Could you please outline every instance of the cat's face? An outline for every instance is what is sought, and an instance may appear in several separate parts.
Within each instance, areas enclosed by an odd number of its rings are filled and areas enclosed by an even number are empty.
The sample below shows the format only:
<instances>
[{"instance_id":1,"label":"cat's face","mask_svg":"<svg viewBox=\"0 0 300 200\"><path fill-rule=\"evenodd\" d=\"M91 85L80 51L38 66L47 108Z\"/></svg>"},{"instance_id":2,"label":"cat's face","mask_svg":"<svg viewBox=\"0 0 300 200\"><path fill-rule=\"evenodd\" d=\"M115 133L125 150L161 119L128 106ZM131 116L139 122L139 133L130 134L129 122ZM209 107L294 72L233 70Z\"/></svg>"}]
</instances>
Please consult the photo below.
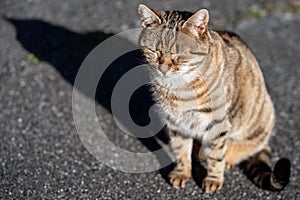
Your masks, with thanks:
<instances>
[{"instance_id":1,"label":"cat's face","mask_svg":"<svg viewBox=\"0 0 300 200\"><path fill-rule=\"evenodd\" d=\"M170 78L188 76L202 64L204 64L207 57L208 57L209 45L207 39L207 32L208 14L206 10L201 10L193 15L190 13L185 12L167 11L155 12L142 5L139 8L139 14L140 14L144 29L140 38L140 45L146 60L150 63L151 67L158 77L162 77L166 79Z\"/></svg>"},{"instance_id":2,"label":"cat's face","mask_svg":"<svg viewBox=\"0 0 300 200\"><path fill-rule=\"evenodd\" d=\"M173 76L177 74L182 75L186 74L194 68L200 65L205 59L208 54L208 49L204 46L203 46L193 38L187 35L180 32L164 28L165 29L154 28L156 29L144 31L144 37L141 37L140 44L142 48L143 53L146 59L158 74L166 77Z\"/></svg>"}]
</instances>

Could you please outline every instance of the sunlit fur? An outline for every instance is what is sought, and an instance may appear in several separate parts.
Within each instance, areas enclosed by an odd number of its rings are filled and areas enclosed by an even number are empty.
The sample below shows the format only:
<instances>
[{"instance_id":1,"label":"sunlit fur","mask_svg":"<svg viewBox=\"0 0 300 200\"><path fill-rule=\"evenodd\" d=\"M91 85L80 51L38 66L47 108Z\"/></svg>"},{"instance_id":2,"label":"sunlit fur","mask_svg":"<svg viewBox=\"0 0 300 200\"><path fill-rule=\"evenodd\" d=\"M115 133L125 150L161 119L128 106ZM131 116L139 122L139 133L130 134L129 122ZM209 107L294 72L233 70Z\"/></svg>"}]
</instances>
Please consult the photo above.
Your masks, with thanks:
<instances>
[{"instance_id":1,"label":"sunlit fur","mask_svg":"<svg viewBox=\"0 0 300 200\"><path fill-rule=\"evenodd\" d=\"M207 175L203 182L203 189L207 192L215 192L223 187L225 164L227 169L253 156L269 151L268 141L274 125L275 117L273 105L266 89L264 79L256 59L249 49L238 36L232 33L209 30L207 26L209 18L207 10L200 10L194 14L186 12L172 11L154 11L140 4L139 11L144 29L140 38L140 45L146 59L150 64L149 68L154 96L157 101L161 106L161 114L165 117L168 130L170 135L175 156L178 158L175 168L170 174L170 183L176 187L184 187L190 175L191 163L190 159L193 140L202 145L197 154L207 169ZM268 189L273 188L262 185L263 180L255 177L253 182L260 187ZM271 169L266 176L269 180L272 175ZM259 161L267 163L269 159L259 159ZM287 182L283 183L279 189L283 188ZM258 178L262 173L257 173Z\"/></svg>"}]
</instances>

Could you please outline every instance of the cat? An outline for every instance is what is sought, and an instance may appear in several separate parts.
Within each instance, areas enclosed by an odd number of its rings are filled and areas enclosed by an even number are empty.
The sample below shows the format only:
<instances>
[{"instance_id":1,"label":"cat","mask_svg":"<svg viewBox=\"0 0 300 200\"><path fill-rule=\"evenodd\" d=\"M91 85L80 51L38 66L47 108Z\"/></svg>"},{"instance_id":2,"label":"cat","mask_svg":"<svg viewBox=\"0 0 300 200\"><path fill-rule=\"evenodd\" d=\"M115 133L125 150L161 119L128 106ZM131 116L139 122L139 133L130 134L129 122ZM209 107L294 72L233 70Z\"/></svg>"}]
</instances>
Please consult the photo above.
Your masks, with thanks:
<instances>
[{"instance_id":1,"label":"cat","mask_svg":"<svg viewBox=\"0 0 300 200\"><path fill-rule=\"evenodd\" d=\"M224 171L244 161L245 173L258 187L269 190L281 190L289 183L290 169L290 161L285 158L280 159L272 170L269 165L270 157L270 148L268 143L275 121L275 113L273 104L266 88L263 75L255 56L238 35L231 32L208 30L209 13L205 8L194 13L179 11L155 11L140 3L138 10L143 28L139 41L142 53L146 61L150 64L149 71L154 98L161 107L160 115L164 117L168 133L170 137L172 150L176 158L174 170L169 173L169 183L177 188L184 187L191 175L191 163L192 151L196 151L194 155L206 166L207 173L202 182L202 189L207 192L215 192L222 188L224 180Z\"/></svg>"}]
</instances>

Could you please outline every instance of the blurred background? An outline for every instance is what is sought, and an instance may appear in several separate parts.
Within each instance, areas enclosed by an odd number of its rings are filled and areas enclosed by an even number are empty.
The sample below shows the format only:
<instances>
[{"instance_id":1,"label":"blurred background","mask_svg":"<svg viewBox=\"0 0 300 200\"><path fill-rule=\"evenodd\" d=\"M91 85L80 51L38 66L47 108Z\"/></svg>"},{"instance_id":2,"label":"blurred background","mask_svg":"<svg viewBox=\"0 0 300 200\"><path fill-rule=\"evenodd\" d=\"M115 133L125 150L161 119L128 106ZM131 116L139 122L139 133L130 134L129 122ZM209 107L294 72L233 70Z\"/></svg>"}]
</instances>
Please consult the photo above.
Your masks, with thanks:
<instances>
[{"instance_id":1,"label":"blurred background","mask_svg":"<svg viewBox=\"0 0 300 200\"><path fill-rule=\"evenodd\" d=\"M211 1L207 0L197 1L188 0L182 1L144 1L72 0L68 1L48 0L0 0L0 118L0 199L62 199L183 199L215 198L238 199L243 198L300 199L300 168L299 164L300 140L298 120L300 121L299 111L300 89L299 85L300 65L300 0L243 0ZM72 114L72 90L77 71L87 54L102 41L115 34L133 28L140 27L140 21L137 12L138 3L143 3L152 8L159 10L184 10L194 12L202 8L208 9L210 13L210 28L220 30L229 30L238 33L253 51L261 65L271 97L274 102L277 114L277 121L274 132L276 136L271 139L271 147L273 152L272 165L281 157L288 157L291 161L292 167L290 184L282 192L271 192L260 190L249 181L238 167L225 174L225 182L222 190L213 195L203 193L196 178L190 180L186 188L179 190L172 188L166 180L167 169L149 173L133 174L113 170L92 157L82 144L77 134ZM141 152L155 149L157 144L151 140L140 140L124 136L113 121L110 112L110 95L116 81L135 64L131 59L139 54L117 60L102 82L109 85L97 95L97 114L103 118L111 139L120 146L132 151ZM137 105L132 108L137 120L142 119L139 123L144 124L143 117L146 111L138 112L142 108L147 108L152 104L147 88L143 88L135 94Z\"/></svg>"}]
</instances>

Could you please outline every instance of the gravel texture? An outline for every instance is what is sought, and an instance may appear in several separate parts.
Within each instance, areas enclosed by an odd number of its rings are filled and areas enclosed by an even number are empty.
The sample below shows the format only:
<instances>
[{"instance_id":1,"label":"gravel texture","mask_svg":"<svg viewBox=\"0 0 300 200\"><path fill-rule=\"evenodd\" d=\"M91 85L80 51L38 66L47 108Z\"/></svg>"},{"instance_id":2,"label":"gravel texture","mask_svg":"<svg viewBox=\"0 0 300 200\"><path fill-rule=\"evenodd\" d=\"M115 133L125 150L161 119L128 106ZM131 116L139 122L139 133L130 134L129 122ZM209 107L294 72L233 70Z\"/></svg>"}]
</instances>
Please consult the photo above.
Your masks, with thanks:
<instances>
[{"instance_id":1,"label":"gravel texture","mask_svg":"<svg viewBox=\"0 0 300 200\"><path fill-rule=\"evenodd\" d=\"M82 144L76 130L72 114L72 92L75 75L81 63L90 50L106 38L114 34L132 28L141 27L137 12L138 1L78 0L67 1L51 0L0 0L0 43L1 47L0 56L0 199L207 199L300 199L300 168L299 164L300 140L299 130L300 112L299 102L300 98L299 78L300 50L300 2L295 0L279 1L265 0L191 1L157 1L145 2L149 6L158 9L172 9L194 11L200 8L207 8L210 12L211 28L232 30L239 34L250 47L260 62L272 98L276 107L277 119L275 130L276 136L270 140L273 151L272 165L281 157L289 158L292 164L290 184L282 192L272 192L260 190L249 181L238 167L225 174L226 179L222 190L214 194L205 194L201 189L196 179L191 179L185 189L174 189L165 181L166 170L134 174L117 171L104 165L90 154ZM111 139L120 146L136 152L145 151L152 148L151 141L124 137L111 118L109 99L106 95L112 85L107 79L103 82L110 84L97 100L96 110L99 116L106 120L104 124ZM112 81L118 78L123 72L114 71ZM144 90L135 96L147 95ZM136 117L140 117L136 109ZM136 104L143 108L143 104Z\"/></svg>"}]
</instances>

